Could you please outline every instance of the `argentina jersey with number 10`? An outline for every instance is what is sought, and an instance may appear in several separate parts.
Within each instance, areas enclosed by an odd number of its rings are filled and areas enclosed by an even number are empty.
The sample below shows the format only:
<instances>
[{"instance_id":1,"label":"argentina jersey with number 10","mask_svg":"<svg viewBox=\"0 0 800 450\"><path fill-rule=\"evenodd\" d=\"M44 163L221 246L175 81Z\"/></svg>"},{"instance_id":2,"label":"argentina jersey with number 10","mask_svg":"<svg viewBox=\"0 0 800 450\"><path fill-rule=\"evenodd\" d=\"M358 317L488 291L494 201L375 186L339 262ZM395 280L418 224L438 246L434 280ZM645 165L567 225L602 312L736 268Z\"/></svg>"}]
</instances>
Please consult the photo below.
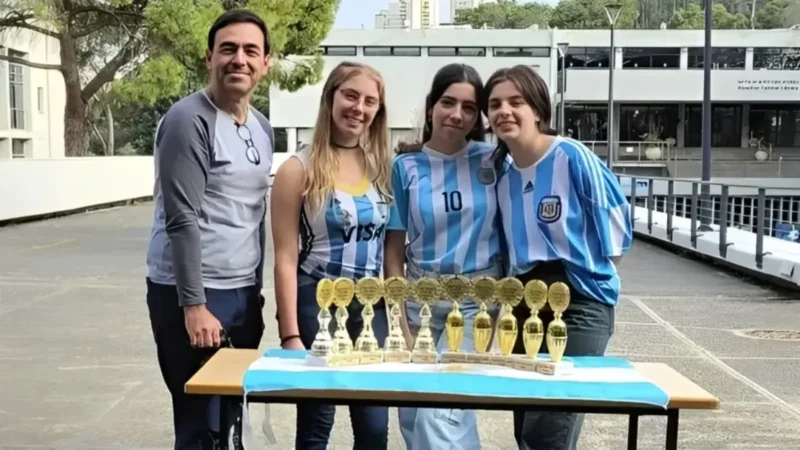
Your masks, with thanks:
<instances>
[{"instance_id":1,"label":"argentina jersey with number 10","mask_svg":"<svg viewBox=\"0 0 800 450\"><path fill-rule=\"evenodd\" d=\"M318 211L312 211L308 204L304 202L300 220L300 236L299 265L304 272L316 278L328 277L332 278L343 277L358 279L367 276L380 276L383 263L383 252L386 224L389 219L390 205L371 182L365 177L358 185L337 185ZM294 155L307 165L309 156L309 147L305 147Z\"/></svg>"},{"instance_id":2,"label":"argentina jersey with number 10","mask_svg":"<svg viewBox=\"0 0 800 450\"><path fill-rule=\"evenodd\" d=\"M531 167L519 168L508 158L498 184L497 191L503 231L509 253L507 272L512 276L523 274L531 270L538 262L561 261L565 263L570 282L584 295L609 304L616 304L620 286L620 281L612 258L621 256L629 250L633 237L630 207L614 175L598 157L578 141L561 137L557 137L545 155Z\"/></svg>"},{"instance_id":3,"label":"argentina jersey with number 10","mask_svg":"<svg viewBox=\"0 0 800 450\"><path fill-rule=\"evenodd\" d=\"M445 274L470 273L500 268L496 186L496 176L491 157L494 147L488 143L472 141L459 152L451 155L443 154L426 147L419 151L399 155L394 160L392 177L394 201L388 229L406 232L408 241L407 254L408 264L422 270Z\"/></svg>"}]
</instances>

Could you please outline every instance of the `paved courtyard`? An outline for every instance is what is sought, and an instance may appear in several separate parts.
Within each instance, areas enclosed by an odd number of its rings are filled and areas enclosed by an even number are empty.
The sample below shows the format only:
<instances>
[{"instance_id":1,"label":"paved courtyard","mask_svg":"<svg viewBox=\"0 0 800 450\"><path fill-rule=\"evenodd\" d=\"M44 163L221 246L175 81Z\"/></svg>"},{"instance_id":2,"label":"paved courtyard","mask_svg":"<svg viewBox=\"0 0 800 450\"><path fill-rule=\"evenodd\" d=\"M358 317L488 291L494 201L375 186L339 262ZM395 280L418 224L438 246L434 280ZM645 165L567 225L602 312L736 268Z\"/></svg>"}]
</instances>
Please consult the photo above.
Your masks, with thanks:
<instances>
[{"instance_id":1,"label":"paved courtyard","mask_svg":"<svg viewBox=\"0 0 800 450\"><path fill-rule=\"evenodd\" d=\"M144 260L151 216L150 203L0 228L0 448L171 448L171 415L169 397L161 381L148 321L144 288ZM800 449L800 391L797 387L800 370L800 340L759 339L744 335L750 329L800 329L800 296L789 296L737 278L707 264L685 259L639 240L621 266L624 294L618 311L616 331L609 352L636 361L655 361L667 363L721 399L719 411L682 412L679 447L683 449ZM627 418L595 415L587 417L580 448L596 450L625 448ZM484 449L513 449L511 413L481 412L479 418ZM278 449L292 449L295 411L288 405L271 407ZM663 449L666 418L644 418L640 427L640 449ZM342 407L337 414L332 449L352 448L347 410ZM268 325L263 347L278 345L273 299L269 297L264 315ZM393 414L390 435L392 449L404 449ZM263 407L253 406L252 413L258 440Z\"/></svg>"}]
</instances>

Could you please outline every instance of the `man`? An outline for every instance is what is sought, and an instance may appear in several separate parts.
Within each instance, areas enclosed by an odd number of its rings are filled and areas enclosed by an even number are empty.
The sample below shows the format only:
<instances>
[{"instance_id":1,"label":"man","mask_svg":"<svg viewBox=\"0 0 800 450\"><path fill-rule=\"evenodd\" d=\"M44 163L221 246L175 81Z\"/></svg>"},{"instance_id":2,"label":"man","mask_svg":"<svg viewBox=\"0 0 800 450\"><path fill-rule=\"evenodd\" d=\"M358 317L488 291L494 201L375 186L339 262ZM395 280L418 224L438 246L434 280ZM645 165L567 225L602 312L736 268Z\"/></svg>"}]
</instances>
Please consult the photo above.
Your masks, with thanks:
<instances>
[{"instance_id":1,"label":"man","mask_svg":"<svg viewBox=\"0 0 800 450\"><path fill-rule=\"evenodd\" d=\"M210 28L205 61L210 73L210 81L206 89L189 95L172 106L157 127L154 152L155 156L154 220L147 256L147 302L162 375L172 397L176 449L202 449L214 447L219 431L219 398L184 394L184 384L223 343L242 348L257 348L264 329L261 290L264 264L266 195L272 162L274 135L268 120L248 105L255 87L268 70L270 49L269 34L263 21L250 11L234 10L222 14Z\"/></svg>"}]
</instances>

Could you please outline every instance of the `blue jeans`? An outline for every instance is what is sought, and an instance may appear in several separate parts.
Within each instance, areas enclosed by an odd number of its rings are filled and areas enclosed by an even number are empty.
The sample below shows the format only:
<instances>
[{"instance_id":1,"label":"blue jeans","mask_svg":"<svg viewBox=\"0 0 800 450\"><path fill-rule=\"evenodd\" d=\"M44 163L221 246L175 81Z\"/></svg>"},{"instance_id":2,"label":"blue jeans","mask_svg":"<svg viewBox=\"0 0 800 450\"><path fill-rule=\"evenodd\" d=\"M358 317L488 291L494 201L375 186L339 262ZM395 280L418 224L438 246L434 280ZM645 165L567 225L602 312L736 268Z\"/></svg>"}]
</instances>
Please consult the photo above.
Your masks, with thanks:
<instances>
[{"instance_id":1,"label":"blue jeans","mask_svg":"<svg viewBox=\"0 0 800 450\"><path fill-rule=\"evenodd\" d=\"M398 408L401 433L409 450L431 450L480 449L480 439L478 431L476 412L472 410L418 408ZM448 351L447 338L445 331L446 317L452 309L452 302L441 300L431 307L431 331L439 353ZM473 349L473 321L479 310L475 302L465 301L460 308L464 321L464 332L461 350L466 351ZM411 301L406 303L409 328L413 336L416 336L421 324L419 315L421 307L419 303Z\"/></svg>"},{"instance_id":2,"label":"blue jeans","mask_svg":"<svg viewBox=\"0 0 800 450\"><path fill-rule=\"evenodd\" d=\"M564 355L569 356L601 356L605 354L606 349L615 327L615 307L584 296L571 285L559 265L548 264L518 277L524 283L534 278L543 280L549 285L556 281L563 281L570 287L571 295L570 303L562 317L567 326L568 334L567 346ZM514 414L514 434L520 450L576 450L585 414L543 412L516 410ZM523 302L512 311L521 325L530 315L530 311ZM513 353L525 354L521 326ZM540 311L539 316L545 327L553 320L553 311ZM544 339L539 353L547 353L546 341Z\"/></svg>"},{"instance_id":3,"label":"blue jeans","mask_svg":"<svg viewBox=\"0 0 800 450\"><path fill-rule=\"evenodd\" d=\"M305 403L297 406L297 412L295 450L326 450L334 422L335 405ZM386 449L388 444L388 407L372 406L353 406L349 407L354 439L354 450L377 450ZM302 278L298 286L297 303L298 324L301 340L306 348L310 349L319 327L317 318L319 310L316 300L316 282L312 281L306 276L298 275ZM373 331L382 349L388 333L388 325L385 304L382 299L374 308ZM350 337L355 341L364 326L361 314L363 307L354 299L348 307L348 315L347 326ZM331 334L335 332L336 321L331 319L330 330ZM331 315L335 314L335 307L331 307Z\"/></svg>"}]
</instances>

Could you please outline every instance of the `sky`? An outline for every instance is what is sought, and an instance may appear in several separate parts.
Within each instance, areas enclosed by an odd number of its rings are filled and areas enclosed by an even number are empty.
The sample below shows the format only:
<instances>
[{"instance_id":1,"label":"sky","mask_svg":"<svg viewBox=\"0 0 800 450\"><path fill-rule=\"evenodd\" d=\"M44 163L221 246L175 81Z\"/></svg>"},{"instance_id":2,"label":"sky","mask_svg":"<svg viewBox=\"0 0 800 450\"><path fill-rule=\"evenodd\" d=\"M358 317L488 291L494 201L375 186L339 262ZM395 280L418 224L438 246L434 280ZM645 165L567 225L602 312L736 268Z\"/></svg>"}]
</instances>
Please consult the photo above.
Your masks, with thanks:
<instances>
[{"instance_id":1,"label":"sky","mask_svg":"<svg viewBox=\"0 0 800 450\"><path fill-rule=\"evenodd\" d=\"M369 29L374 28L375 15L382 9L386 8L390 0L341 0L341 3L334 26L336 28L362 28ZM440 4L440 22L446 23L450 23L450 0L438 0ZM556 4L559 0L539 0L545 3ZM532 0L518 0L522 3L526 3Z\"/></svg>"}]
</instances>

